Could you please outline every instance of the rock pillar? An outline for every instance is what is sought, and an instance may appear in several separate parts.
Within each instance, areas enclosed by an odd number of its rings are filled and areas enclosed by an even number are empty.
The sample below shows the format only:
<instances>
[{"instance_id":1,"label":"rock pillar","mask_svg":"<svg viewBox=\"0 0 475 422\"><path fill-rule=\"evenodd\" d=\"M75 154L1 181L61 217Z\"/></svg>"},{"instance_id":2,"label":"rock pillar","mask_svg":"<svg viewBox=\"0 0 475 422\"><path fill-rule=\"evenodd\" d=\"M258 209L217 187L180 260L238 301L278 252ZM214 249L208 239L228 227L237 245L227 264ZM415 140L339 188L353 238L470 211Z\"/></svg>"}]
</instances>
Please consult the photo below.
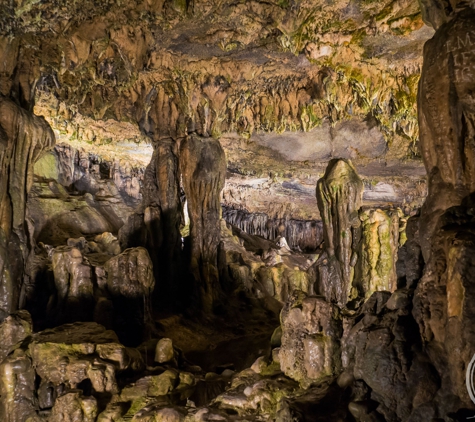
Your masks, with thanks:
<instances>
[{"instance_id":1,"label":"rock pillar","mask_svg":"<svg viewBox=\"0 0 475 422\"><path fill-rule=\"evenodd\" d=\"M33 170L34 164L45 150L52 148L55 142L54 134L45 120L21 108L16 103L0 96L0 246L0 310L10 313L17 309L20 299L20 292L25 268L25 264L29 254L31 240L25 223L27 196L33 182Z\"/></svg>"},{"instance_id":2,"label":"rock pillar","mask_svg":"<svg viewBox=\"0 0 475 422\"><path fill-rule=\"evenodd\" d=\"M319 292L325 296L327 301L335 302L342 306L357 296L357 292L353 285L354 275L354 268L358 258L358 252L360 233L360 221L358 217L358 211L361 205L363 189L363 184L349 160L331 160L324 175L318 182L316 191L317 201L323 224L324 231L325 249L324 255L320 261L324 265L320 267Z\"/></svg>"},{"instance_id":3,"label":"rock pillar","mask_svg":"<svg viewBox=\"0 0 475 422\"><path fill-rule=\"evenodd\" d=\"M191 271L199 286L202 303L205 311L211 311L219 296L220 288L217 264L217 255L220 238L220 228L219 221L221 213L220 194L224 186L226 169L226 164L224 152L218 140L211 138L201 138L193 135L187 138L181 145L180 165L183 179L183 184L188 203L188 208L190 219L191 253Z\"/></svg>"}]
</instances>

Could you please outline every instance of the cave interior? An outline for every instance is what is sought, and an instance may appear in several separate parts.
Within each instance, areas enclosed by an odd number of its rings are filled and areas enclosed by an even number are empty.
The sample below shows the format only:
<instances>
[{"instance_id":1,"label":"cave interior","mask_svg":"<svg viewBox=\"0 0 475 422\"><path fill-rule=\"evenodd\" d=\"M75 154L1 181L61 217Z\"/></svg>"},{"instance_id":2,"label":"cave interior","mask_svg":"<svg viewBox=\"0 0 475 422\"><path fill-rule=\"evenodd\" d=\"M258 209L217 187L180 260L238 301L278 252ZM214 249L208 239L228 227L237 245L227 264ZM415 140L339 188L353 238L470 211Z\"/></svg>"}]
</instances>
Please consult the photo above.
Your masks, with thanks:
<instances>
[{"instance_id":1,"label":"cave interior","mask_svg":"<svg viewBox=\"0 0 475 422\"><path fill-rule=\"evenodd\" d=\"M0 0L0 422L128 422L269 421L285 422L455 422L475 419L475 1L465 0Z\"/></svg>"}]
</instances>

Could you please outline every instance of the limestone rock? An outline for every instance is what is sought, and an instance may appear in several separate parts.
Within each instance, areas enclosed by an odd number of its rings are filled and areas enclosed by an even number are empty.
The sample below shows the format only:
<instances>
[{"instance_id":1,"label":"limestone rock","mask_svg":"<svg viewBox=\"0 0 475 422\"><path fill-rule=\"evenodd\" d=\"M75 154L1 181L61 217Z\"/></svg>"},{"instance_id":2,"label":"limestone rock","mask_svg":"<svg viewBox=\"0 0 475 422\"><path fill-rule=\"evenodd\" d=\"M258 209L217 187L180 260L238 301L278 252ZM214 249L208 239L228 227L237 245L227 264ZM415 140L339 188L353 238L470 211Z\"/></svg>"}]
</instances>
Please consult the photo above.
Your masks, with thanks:
<instances>
[{"instance_id":1,"label":"limestone rock","mask_svg":"<svg viewBox=\"0 0 475 422\"><path fill-rule=\"evenodd\" d=\"M355 380L363 380L371 390L371 398L380 404L377 411L383 415L386 420L408 420L412 413L421 411L424 405L433 398L439 387L439 380L438 375L428 358L415 347L411 349L404 347L410 339L414 339L417 334L415 330L415 321L410 312L412 305L411 301L400 302L398 306L394 306L396 292L391 296L386 292L375 292L365 304L362 309L362 316L356 324L345 324L345 332L342 339L342 361L346 373L353 375ZM360 414L364 410L354 405L349 409Z\"/></svg>"},{"instance_id":2,"label":"limestone rock","mask_svg":"<svg viewBox=\"0 0 475 422\"><path fill-rule=\"evenodd\" d=\"M54 248L51 258L57 295L57 307L60 319L73 320L77 318L84 319L91 318L94 300L94 287L92 277L92 270L90 265L84 263L83 256L79 249L69 246Z\"/></svg>"},{"instance_id":3,"label":"limestone rock","mask_svg":"<svg viewBox=\"0 0 475 422\"><path fill-rule=\"evenodd\" d=\"M0 364L6 356L15 348L19 347L22 341L32 334L32 322L31 317L28 312L22 310L8 316L4 321L0 323L0 337L2 340L0 344Z\"/></svg>"},{"instance_id":4,"label":"limestone rock","mask_svg":"<svg viewBox=\"0 0 475 422\"><path fill-rule=\"evenodd\" d=\"M354 268L357 262L360 234L360 222L358 218L358 211L361 205L363 185L350 161L343 160L331 160L324 175L317 185L317 200L323 223L326 259L325 267L320 270L319 291L329 301L336 302L342 307L358 295L353 283L354 277Z\"/></svg>"},{"instance_id":5,"label":"limestone rock","mask_svg":"<svg viewBox=\"0 0 475 422\"><path fill-rule=\"evenodd\" d=\"M403 265L403 274L406 278L406 284L409 288L413 287L422 276L424 264L419 237L420 216L414 216L409 219L407 223L406 233L407 235L407 241L404 246L400 250L400 252L405 252L405 255Z\"/></svg>"},{"instance_id":6,"label":"limestone rock","mask_svg":"<svg viewBox=\"0 0 475 422\"><path fill-rule=\"evenodd\" d=\"M155 362L161 363L165 363L171 361L175 356L172 340L167 338L163 338L158 341L156 346L155 353Z\"/></svg>"},{"instance_id":7,"label":"limestone rock","mask_svg":"<svg viewBox=\"0 0 475 422\"><path fill-rule=\"evenodd\" d=\"M117 400L122 403L130 403L129 409L124 417L137 418L138 421L143 416L152 417L161 408L165 407L168 402L168 397L172 394L178 394L185 398L189 398L192 392L192 388L195 384L195 377L190 373L169 369L158 375L147 376L139 379L135 383L130 384L123 388Z\"/></svg>"},{"instance_id":8,"label":"limestone rock","mask_svg":"<svg viewBox=\"0 0 475 422\"><path fill-rule=\"evenodd\" d=\"M475 336L472 326L474 296L473 285L473 245L471 240L474 232L473 211L473 193L475 189L475 157L473 124L474 118L472 80L474 62L473 37L475 11L469 3L454 1L449 9L437 8L434 3L424 2L429 8L429 19L438 29L435 35L424 47L424 59L418 99L422 154L429 178L429 192L418 222L418 240L425 263L422 277L418 282L414 297L414 315L418 323L424 347L432 351L429 355L441 379L440 394L449 391L457 397L457 404L443 398L438 405L445 412L455 411L460 407L473 405L468 395L466 385L466 370L472 358L475 345Z\"/></svg>"},{"instance_id":9,"label":"limestone rock","mask_svg":"<svg viewBox=\"0 0 475 422\"><path fill-rule=\"evenodd\" d=\"M116 335L111 331L107 331L99 325L94 323L77 323L73 324L67 324L51 330L47 330L35 335L28 347L37 374L45 381L50 382L56 387L62 384L73 389L86 380L90 382L95 392L101 392L116 393L118 390L115 373L123 364L120 360L113 363L115 359L114 354L106 352L106 345L119 343Z\"/></svg>"},{"instance_id":10,"label":"limestone rock","mask_svg":"<svg viewBox=\"0 0 475 422\"><path fill-rule=\"evenodd\" d=\"M136 298L150 295L153 290L155 283L152 265L148 252L145 248L128 248L124 252L110 259L105 263L104 268L107 274L107 286L108 290L112 295L132 298Z\"/></svg>"},{"instance_id":11,"label":"limestone rock","mask_svg":"<svg viewBox=\"0 0 475 422\"><path fill-rule=\"evenodd\" d=\"M313 383L320 382L338 375L341 365L340 339L342 327L338 309L335 305L331 304L320 298L308 296L297 290L286 304L281 314L282 330L282 337L279 358L282 371L288 376L297 381L304 387L308 387Z\"/></svg>"},{"instance_id":12,"label":"limestone rock","mask_svg":"<svg viewBox=\"0 0 475 422\"><path fill-rule=\"evenodd\" d=\"M473 277L473 256L474 248L470 239L474 231L474 225L471 207L460 206L451 208L441 215L431 238L432 246L429 260L426 264L423 275L416 288L414 302L414 314L419 325L422 338L425 344L434 346L440 345L443 358L434 362L439 373L443 378L442 388L451 390L466 403L470 405L470 400L467 394L465 372L467 366L472 358L475 345L475 335L469 323L473 311L474 293L471 281Z\"/></svg>"},{"instance_id":13,"label":"limestone rock","mask_svg":"<svg viewBox=\"0 0 475 422\"><path fill-rule=\"evenodd\" d=\"M67 241L67 246L73 247L74 248L79 249L80 252L86 252L87 250L88 243L84 237L79 237L81 238L69 238Z\"/></svg>"},{"instance_id":14,"label":"limestone rock","mask_svg":"<svg viewBox=\"0 0 475 422\"><path fill-rule=\"evenodd\" d=\"M53 407L50 419L49 420L53 422L95 422L98 412L98 407L97 400L93 397L83 397L82 393L78 391L74 391L65 394L59 397Z\"/></svg>"},{"instance_id":15,"label":"limestone rock","mask_svg":"<svg viewBox=\"0 0 475 422\"><path fill-rule=\"evenodd\" d=\"M34 182L27 204L30 217L35 221L34 230L34 237L38 241L56 246L64 244L68 238L96 235L105 232L117 232L133 211L141 196L123 187L128 182L138 185L143 178L143 169L129 166L115 168L112 163L98 154L61 142L39 159L34 168ZM93 148L89 144L86 148Z\"/></svg>"},{"instance_id":16,"label":"limestone rock","mask_svg":"<svg viewBox=\"0 0 475 422\"><path fill-rule=\"evenodd\" d=\"M218 277L217 259L219 240L221 208L220 203L220 193L224 186L226 164L224 152L218 141L212 138L200 138L194 135L187 138L181 145L181 153L180 164L183 177L184 190L188 201L188 210L190 218L191 256L191 271L199 287L202 303L206 310L211 311L220 295L220 287Z\"/></svg>"},{"instance_id":17,"label":"limestone rock","mask_svg":"<svg viewBox=\"0 0 475 422\"><path fill-rule=\"evenodd\" d=\"M362 242L359 263L361 274L362 293L367 300L375 291L394 291L397 286L397 282L396 263L398 258L399 236L400 238L399 225L399 218L398 211L383 211L377 208L376 210L360 211L360 218L362 225Z\"/></svg>"},{"instance_id":18,"label":"limestone rock","mask_svg":"<svg viewBox=\"0 0 475 422\"><path fill-rule=\"evenodd\" d=\"M155 285L152 262L146 249L141 247L127 249L119 255L108 260L104 265L106 282L105 286L113 307L114 327L121 339L126 345L135 347L140 344L149 324L151 316L151 298Z\"/></svg>"},{"instance_id":19,"label":"limestone rock","mask_svg":"<svg viewBox=\"0 0 475 422\"><path fill-rule=\"evenodd\" d=\"M474 41L472 33L475 11L463 2L455 14L445 17L449 22L445 25L441 26L433 38L424 47L424 60L418 97L420 136L422 156L429 176L429 193L421 212L421 246L426 262L430 254L430 242L438 217L445 210L452 206L460 205L463 198L475 191L475 148L472 141L474 136L471 122L474 120L472 82L473 69L467 64L475 62L475 53L472 47ZM430 10L437 10L435 6Z\"/></svg>"},{"instance_id":20,"label":"limestone rock","mask_svg":"<svg viewBox=\"0 0 475 422\"><path fill-rule=\"evenodd\" d=\"M133 417L132 421L137 422L184 422L186 414L183 409L178 409L170 407L163 407L159 405L157 406L150 406L143 409L137 414Z\"/></svg>"},{"instance_id":21,"label":"limestone rock","mask_svg":"<svg viewBox=\"0 0 475 422\"><path fill-rule=\"evenodd\" d=\"M54 134L45 120L20 107L15 103L2 96L0 100L0 174L2 175L0 183L0 309L10 313L18 308L21 288L27 258L30 245L28 240L28 230L25 225L26 211L26 204L33 181L33 166L45 150L51 149L55 142Z\"/></svg>"},{"instance_id":22,"label":"limestone rock","mask_svg":"<svg viewBox=\"0 0 475 422\"><path fill-rule=\"evenodd\" d=\"M31 360L22 350L18 349L11 355L4 359L0 366L0 397L2 398L0 402L0 419L6 422L20 422L28 420L29 417L35 417L37 404L35 394L35 371Z\"/></svg>"},{"instance_id":23,"label":"limestone rock","mask_svg":"<svg viewBox=\"0 0 475 422\"><path fill-rule=\"evenodd\" d=\"M118 240L111 232L106 232L99 235L95 236L94 241L98 246L98 251L112 255L117 255L121 253L120 245Z\"/></svg>"}]
</instances>

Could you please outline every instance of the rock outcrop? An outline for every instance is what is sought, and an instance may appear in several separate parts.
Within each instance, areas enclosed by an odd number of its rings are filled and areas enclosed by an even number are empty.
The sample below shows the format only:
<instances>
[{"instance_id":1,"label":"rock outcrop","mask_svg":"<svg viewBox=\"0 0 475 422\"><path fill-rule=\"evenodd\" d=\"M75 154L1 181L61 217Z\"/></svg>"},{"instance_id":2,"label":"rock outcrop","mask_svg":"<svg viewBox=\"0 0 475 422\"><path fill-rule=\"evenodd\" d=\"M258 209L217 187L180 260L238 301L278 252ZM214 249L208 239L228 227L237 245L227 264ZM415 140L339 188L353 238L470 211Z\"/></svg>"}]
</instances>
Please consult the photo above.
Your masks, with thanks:
<instances>
[{"instance_id":1,"label":"rock outcrop","mask_svg":"<svg viewBox=\"0 0 475 422\"><path fill-rule=\"evenodd\" d=\"M429 259L431 236L434 232L438 216L452 206L460 205L463 199L475 190L475 151L473 143L474 135L473 123L474 119L472 83L473 70L472 65L475 61L473 26L474 10L463 2L453 2L459 3L457 11L447 16L440 12L445 24L437 19L437 24L441 25L436 34L424 47L424 62L418 98L420 135L422 156L427 170L429 181L429 190L428 197L422 209L421 230L421 245L425 260ZM433 6L432 11L438 10Z\"/></svg>"},{"instance_id":2,"label":"rock outcrop","mask_svg":"<svg viewBox=\"0 0 475 422\"><path fill-rule=\"evenodd\" d=\"M474 52L472 47L475 11L465 2L453 2L450 9L444 10L431 9L434 14L429 18L438 28L434 38L427 43L424 50L424 64L420 86L419 101L422 152L429 177L429 194L421 212L419 223L419 241L425 263L424 272L417 286L414 301L414 315L418 323L425 350L436 368L441 380L439 411L443 414L464 406L473 407L467 390L466 381L473 375L466 372L475 349L475 337L471 322L474 314L473 267L473 221L472 217L474 185L474 137L473 123L474 111L473 74Z\"/></svg>"},{"instance_id":3,"label":"rock outcrop","mask_svg":"<svg viewBox=\"0 0 475 422\"><path fill-rule=\"evenodd\" d=\"M57 295L56 314L59 321L81 321L91 319L94 305L94 293L93 274L91 266L84 262L83 256L80 250L70 246L58 247L53 250L51 258L55 284Z\"/></svg>"}]
</instances>

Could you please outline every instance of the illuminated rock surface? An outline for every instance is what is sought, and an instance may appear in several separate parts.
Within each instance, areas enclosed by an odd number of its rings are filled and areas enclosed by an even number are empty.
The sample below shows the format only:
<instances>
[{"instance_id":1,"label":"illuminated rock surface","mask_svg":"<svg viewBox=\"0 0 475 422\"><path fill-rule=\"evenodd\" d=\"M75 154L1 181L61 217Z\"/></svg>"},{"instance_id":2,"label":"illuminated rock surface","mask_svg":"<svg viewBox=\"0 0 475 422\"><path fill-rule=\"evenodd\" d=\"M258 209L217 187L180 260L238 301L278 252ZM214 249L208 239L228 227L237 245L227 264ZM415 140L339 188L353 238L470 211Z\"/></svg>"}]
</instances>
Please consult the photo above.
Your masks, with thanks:
<instances>
[{"instance_id":1,"label":"illuminated rock surface","mask_svg":"<svg viewBox=\"0 0 475 422\"><path fill-rule=\"evenodd\" d=\"M37 1L19 0L0 3L0 420L5 422L234 421L454 422L475 416L475 406L466 387L466 371L475 352L474 315L474 91L474 5L468 1L338 1L307 0L233 1L227 0Z\"/></svg>"}]
</instances>

